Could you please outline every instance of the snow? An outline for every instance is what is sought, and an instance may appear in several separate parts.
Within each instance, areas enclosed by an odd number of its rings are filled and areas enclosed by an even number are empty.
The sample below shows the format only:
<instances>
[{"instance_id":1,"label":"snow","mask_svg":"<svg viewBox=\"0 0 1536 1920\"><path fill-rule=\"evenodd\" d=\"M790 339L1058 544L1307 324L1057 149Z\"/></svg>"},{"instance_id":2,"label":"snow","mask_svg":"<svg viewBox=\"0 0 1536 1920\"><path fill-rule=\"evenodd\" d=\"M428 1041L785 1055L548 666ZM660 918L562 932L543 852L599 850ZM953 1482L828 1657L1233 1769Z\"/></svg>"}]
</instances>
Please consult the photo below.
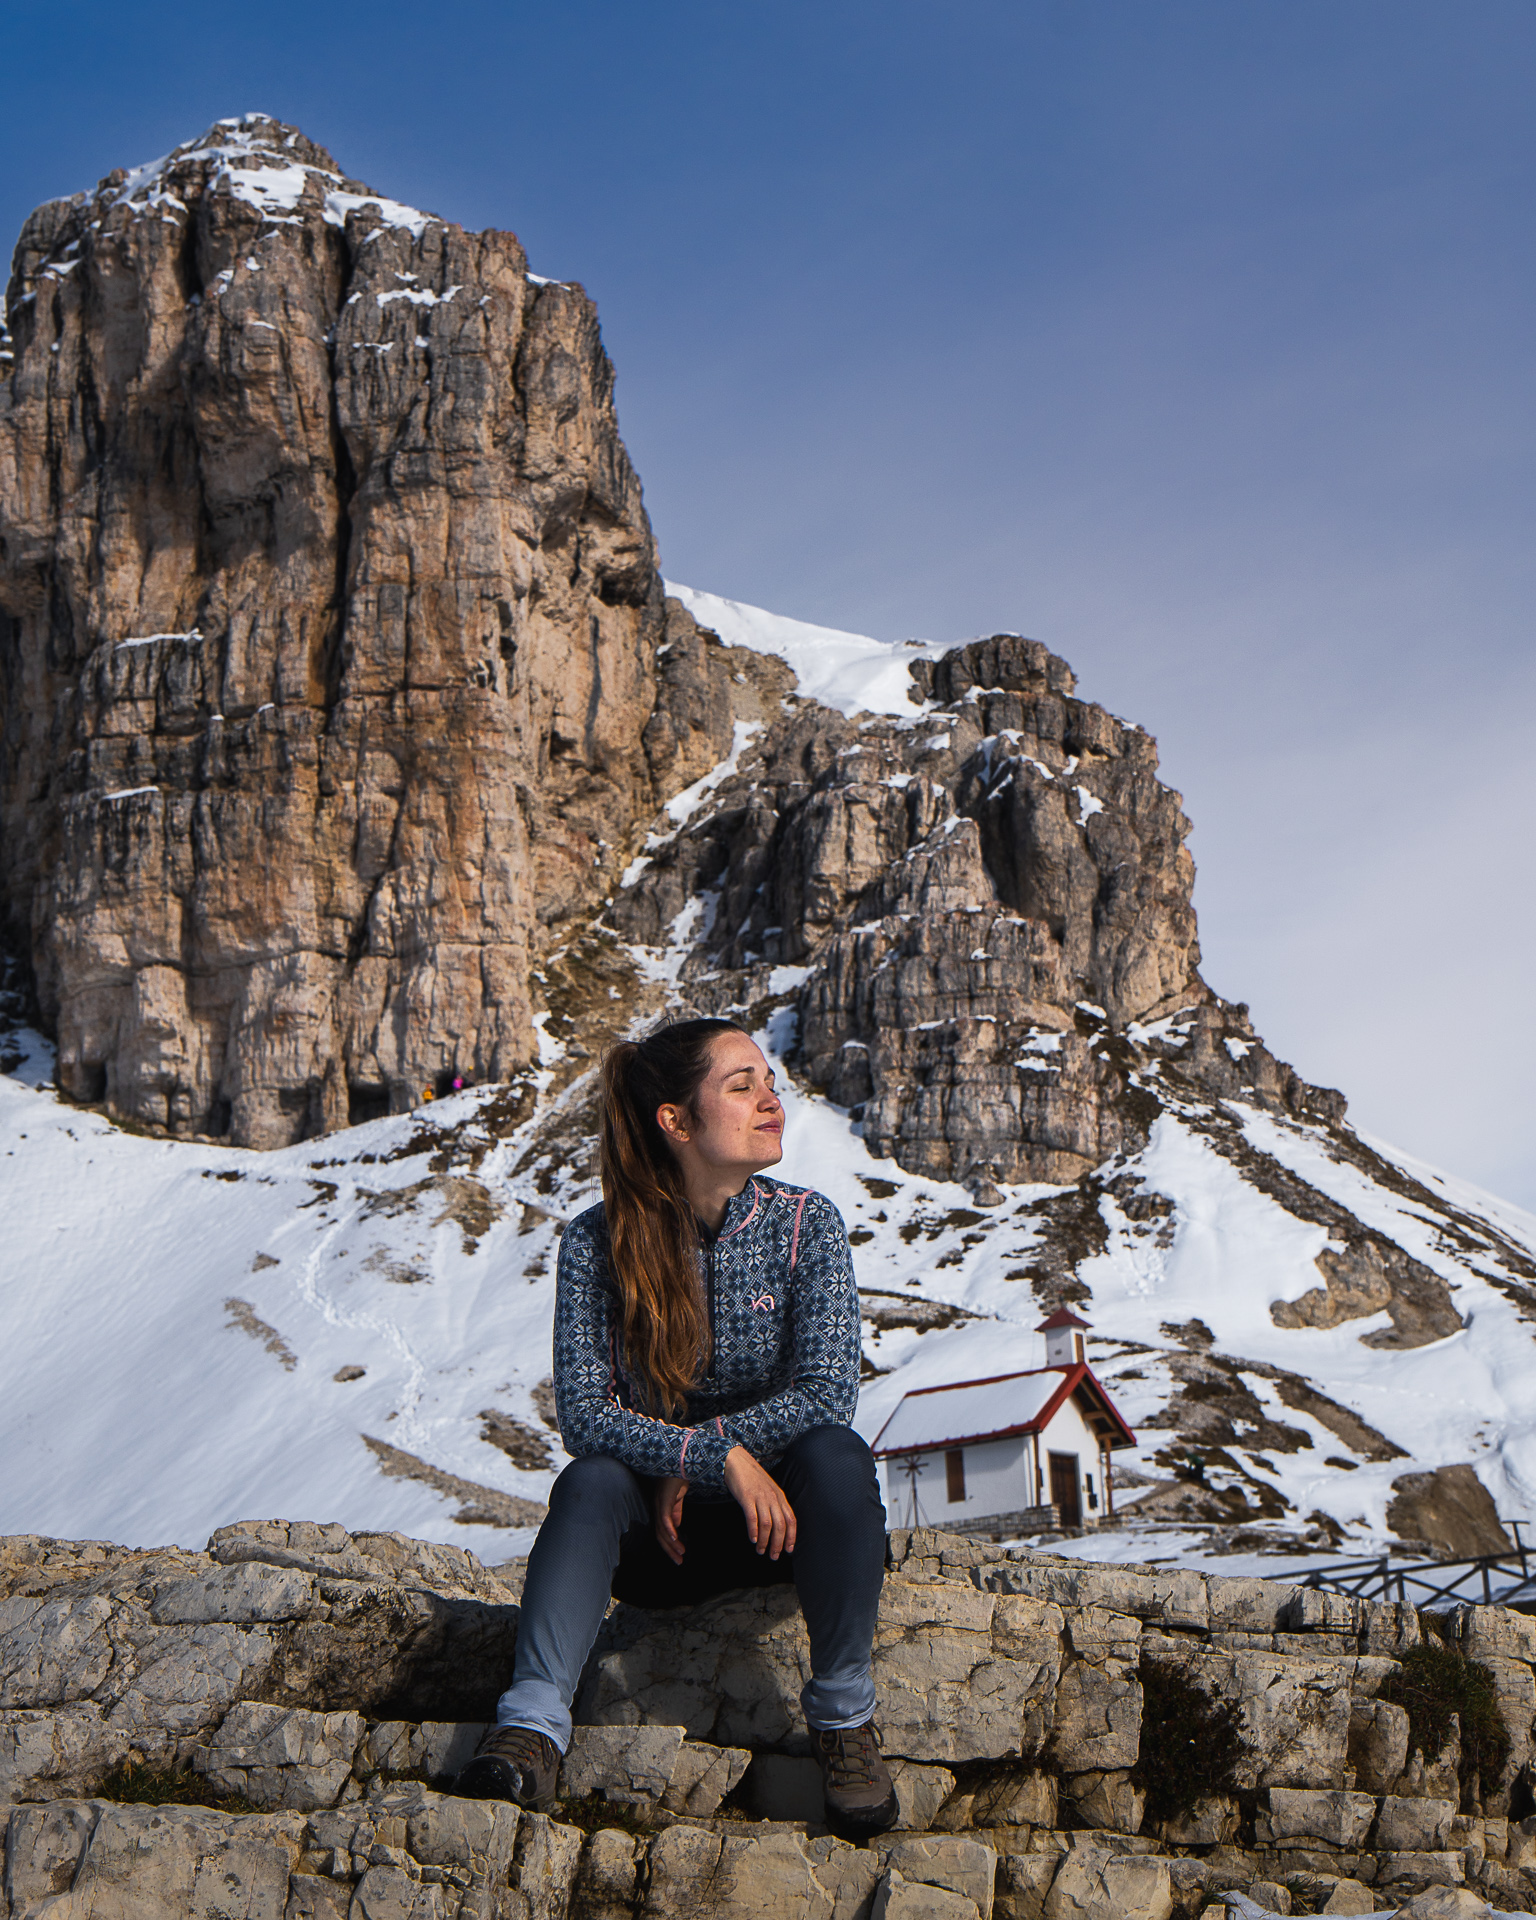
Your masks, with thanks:
<instances>
[{"instance_id":1,"label":"snow","mask_svg":"<svg viewBox=\"0 0 1536 1920\"><path fill-rule=\"evenodd\" d=\"M194 629L188 632L168 633L160 633L129 638L116 643L114 651L119 651L158 644L164 642L182 642L188 644L202 644L204 637L199 630Z\"/></svg>"},{"instance_id":2,"label":"snow","mask_svg":"<svg viewBox=\"0 0 1536 1920\"><path fill-rule=\"evenodd\" d=\"M665 592L677 598L701 625L716 631L726 644L782 657L796 674L801 694L852 717L869 712L917 719L926 709L915 697L908 666L916 659L938 659L949 647L926 642L888 643L873 638L790 619L759 608L668 581Z\"/></svg>"},{"instance_id":3,"label":"snow","mask_svg":"<svg viewBox=\"0 0 1536 1920\"><path fill-rule=\"evenodd\" d=\"M715 789L737 772L742 753L762 729L761 722L736 720L733 729L733 741L730 753L709 772L669 801L663 810L676 827L683 825Z\"/></svg>"},{"instance_id":4,"label":"snow","mask_svg":"<svg viewBox=\"0 0 1536 1920\"><path fill-rule=\"evenodd\" d=\"M145 794L158 794L161 790L155 785L146 785L128 789L114 790L101 795L101 799L106 802L114 802Z\"/></svg>"},{"instance_id":5,"label":"snow","mask_svg":"<svg viewBox=\"0 0 1536 1920\"><path fill-rule=\"evenodd\" d=\"M995 1437L1031 1424L1061 1387L1065 1376L1060 1369L1050 1369L982 1381L960 1382L907 1394L872 1443L877 1453L920 1450Z\"/></svg>"},{"instance_id":6,"label":"snow","mask_svg":"<svg viewBox=\"0 0 1536 1920\"><path fill-rule=\"evenodd\" d=\"M1087 821L1095 814L1104 811L1104 802L1079 783L1075 789L1078 798L1081 823L1086 826Z\"/></svg>"},{"instance_id":7,"label":"snow","mask_svg":"<svg viewBox=\"0 0 1536 1920\"><path fill-rule=\"evenodd\" d=\"M269 116L254 113L218 121L205 134L132 171L112 193L113 204L135 203L150 208L168 205L185 212L184 204L167 186L174 168L192 161L212 162L208 186L247 204L273 224L292 224L310 181L317 181L323 218L329 224L342 227L351 211L374 209L382 227L400 228L419 238L436 217L381 195L349 191L338 175L326 169L292 160L273 142L277 124ZM248 259L247 266L255 269L259 263Z\"/></svg>"}]
</instances>

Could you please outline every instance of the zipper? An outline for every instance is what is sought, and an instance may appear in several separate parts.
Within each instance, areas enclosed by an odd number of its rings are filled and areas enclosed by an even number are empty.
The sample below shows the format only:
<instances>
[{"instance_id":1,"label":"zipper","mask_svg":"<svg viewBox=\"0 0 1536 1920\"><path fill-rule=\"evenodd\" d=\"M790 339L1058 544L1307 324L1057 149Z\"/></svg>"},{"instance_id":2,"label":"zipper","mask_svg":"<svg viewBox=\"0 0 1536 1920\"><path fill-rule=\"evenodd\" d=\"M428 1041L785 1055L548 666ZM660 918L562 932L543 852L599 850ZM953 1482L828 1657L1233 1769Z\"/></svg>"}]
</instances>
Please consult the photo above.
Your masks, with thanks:
<instances>
[{"instance_id":1,"label":"zipper","mask_svg":"<svg viewBox=\"0 0 1536 1920\"><path fill-rule=\"evenodd\" d=\"M715 1377L716 1357L716 1278L715 1265L716 1241L712 1240L708 1244L706 1256L706 1286L710 1348L708 1376L712 1381Z\"/></svg>"}]
</instances>

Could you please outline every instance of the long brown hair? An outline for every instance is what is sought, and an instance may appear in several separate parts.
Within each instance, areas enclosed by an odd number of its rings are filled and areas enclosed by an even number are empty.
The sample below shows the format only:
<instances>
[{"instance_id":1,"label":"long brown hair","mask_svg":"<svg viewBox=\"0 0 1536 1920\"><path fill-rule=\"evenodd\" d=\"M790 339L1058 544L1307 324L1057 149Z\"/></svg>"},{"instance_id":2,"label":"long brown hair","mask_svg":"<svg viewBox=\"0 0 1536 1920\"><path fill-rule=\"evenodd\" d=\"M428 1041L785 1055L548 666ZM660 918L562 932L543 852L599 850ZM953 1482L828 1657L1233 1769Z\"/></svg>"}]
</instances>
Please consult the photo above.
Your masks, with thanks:
<instances>
[{"instance_id":1,"label":"long brown hair","mask_svg":"<svg viewBox=\"0 0 1536 1920\"><path fill-rule=\"evenodd\" d=\"M601 1179L612 1274L621 1300L623 1349L626 1366L652 1410L671 1418L710 1360L710 1332L698 1265L699 1233L678 1164L657 1121L657 1108L669 1104L689 1110L708 1069L712 1044L721 1033L744 1031L728 1019L698 1018L661 1027L639 1043L621 1042L612 1047L602 1062Z\"/></svg>"}]
</instances>

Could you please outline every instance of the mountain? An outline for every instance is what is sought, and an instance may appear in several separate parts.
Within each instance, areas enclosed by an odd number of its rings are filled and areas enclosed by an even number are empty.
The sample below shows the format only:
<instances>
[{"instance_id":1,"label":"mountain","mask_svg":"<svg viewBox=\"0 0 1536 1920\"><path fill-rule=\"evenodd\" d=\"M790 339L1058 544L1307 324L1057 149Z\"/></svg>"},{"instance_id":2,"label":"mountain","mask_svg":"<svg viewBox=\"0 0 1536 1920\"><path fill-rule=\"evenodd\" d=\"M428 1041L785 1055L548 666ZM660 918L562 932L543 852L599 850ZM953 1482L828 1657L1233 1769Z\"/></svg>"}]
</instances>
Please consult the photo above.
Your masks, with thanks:
<instances>
[{"instance_id":1,"label":"mountain","mask_svg":"<svg viewBox=\"0 0 1536 1920\"><path fill-rule=\"evenodd\" d=\"M1091 1360L1141 1440L1116 1493L1139 1553L1312 1556L1406 1542L1473 1551L1532 1510L1536 1459L1528 1394L1536 1222L1355 1133L1340 1093L1307 1085L1201 977L1187 823L1148 734L1080 695L1067 662L1019 635L893 648L661 582L590 301L531 276L513 235L475 235L371 194L296 131L253 115L30 219L6 301L11 377L0 389L0 889L11 956L0 1192L9 1241L0 1396L9 1528L193 1543L238 1513L319 1513L508 1555L526 1546L559 1454L547 1390L555 1244L563 1221L594 1197L592 1064L612 1037L675 1011L732 1012L780 1061L791 1115L784 1172L830 1191L849 1220L866 1308L865 1432L911 1387L1040 1363L1036 1321L1065 1302L1092 1321Z\"/></svg>"}]
</instances>

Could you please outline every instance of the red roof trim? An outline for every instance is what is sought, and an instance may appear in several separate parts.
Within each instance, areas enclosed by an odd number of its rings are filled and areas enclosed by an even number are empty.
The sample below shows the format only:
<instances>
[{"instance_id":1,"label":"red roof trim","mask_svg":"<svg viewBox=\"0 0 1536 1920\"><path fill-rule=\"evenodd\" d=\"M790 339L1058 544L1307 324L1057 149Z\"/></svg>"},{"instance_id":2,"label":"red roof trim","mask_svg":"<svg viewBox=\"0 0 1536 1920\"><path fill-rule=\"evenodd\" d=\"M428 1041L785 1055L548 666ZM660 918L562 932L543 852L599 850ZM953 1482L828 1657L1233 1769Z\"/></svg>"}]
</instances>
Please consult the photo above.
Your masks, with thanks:
<instances>
[{"instance_id":1,"label":"red roof trim","mask_svg":"<svg viewBox=\"0 0 1536 1920\"><path fill-rule=\"evenodd\" d=\"M1038 1333L1066 1326L1073 1326L1087 1330L1091 1324L1063 1306L1055 1311L1036 1328Z\"/></svg>"}]
</instances>

